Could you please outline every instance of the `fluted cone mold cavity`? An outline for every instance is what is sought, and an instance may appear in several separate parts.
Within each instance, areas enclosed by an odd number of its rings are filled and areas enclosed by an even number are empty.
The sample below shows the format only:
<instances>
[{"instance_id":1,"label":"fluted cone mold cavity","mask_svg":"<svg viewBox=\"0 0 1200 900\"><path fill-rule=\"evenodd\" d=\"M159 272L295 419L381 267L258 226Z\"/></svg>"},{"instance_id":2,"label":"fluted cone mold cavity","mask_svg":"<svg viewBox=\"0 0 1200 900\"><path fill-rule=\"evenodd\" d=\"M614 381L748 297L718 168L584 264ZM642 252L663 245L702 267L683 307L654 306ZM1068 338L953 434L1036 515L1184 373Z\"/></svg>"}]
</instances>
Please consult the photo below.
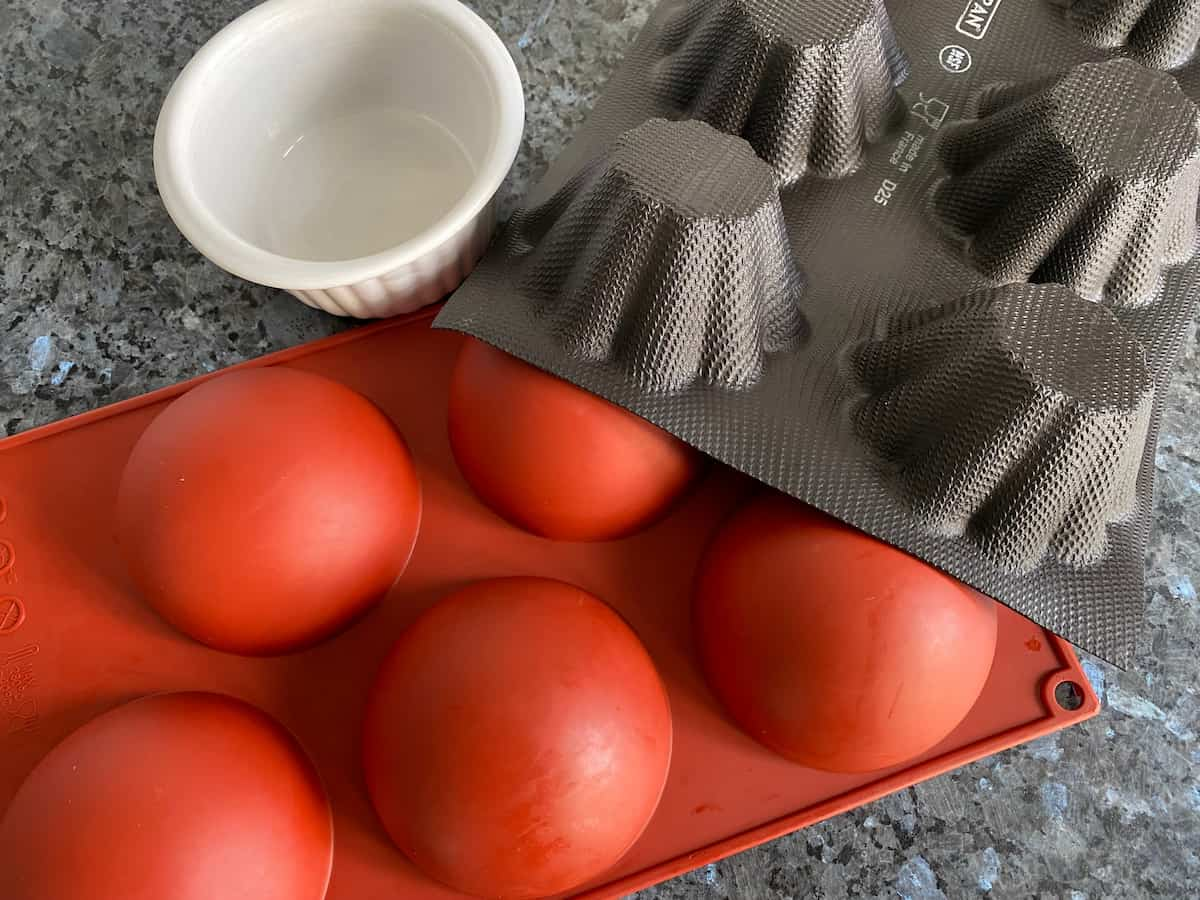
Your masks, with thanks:
<instances>
[{"instance_id":1,"label":"fluted cone mold cavity","mask_svg":"<svg viewBox=\"0 0 1200 900\"><path fill-rule=\"evenodd\" d=\"M568 352L583 359L615 363L637 384L647 390L677 390L699 383L735 390L758 382L771 354L797 349L806 331L799 303L804 283L786 232L776 176L745 142L695 120L674 122L656 118L620 136L610 154L580 183L572 183L541 206L516 215L512 232L546 231L525 265L520 288L535 301L537 314Z\"/></svg>"},{"instance_id":2,"label":"fluted cone mold cavity","mask_svg":"<svg viewBox=\"0 0 1200 900\"><path fill-rule=\"evenodd\" d=\"M1108 526L1129 516L1136 504L1135 490L1151 419L1153 387L1143 348L1106 308L1081 298L1061 285L1008 285L977 291L962 298L894 321L883 336L860 345L853 354L855 376L863 393L853 410L855 430L873 449L918 519L937 534L968 537L999 569L1015 573L1031 570L1050 555L1077 568L1099 561L1108 549Z\"/></svg>"},{"instance_id":3,"label":"fluted cone mold cavity","mask_svg":"<svg viewBox=\"0 0 1200 900\"><path fill-rule=\"evenodd\" d=\"M760 155L774 167L786 188L809 172L826 177L841 177L859 168L866 147L880 140L904 109L895 89L908 75L908 64L897 44L882 0L811 0L783 3L766 0L718 0L687 5L665 26L661 38L664 57L656 69L654 88L683 116L700 119L725 132L745 137Z\"/></svg>"},{"instance_id":4,"label":"fluted cone mold cavity","mask_svg":"<svg viewBox=\"0 0 1200 900\"><path fill-rule=\"evenodd\" d=\"M1079 65L1062 75L1029 83L997 85L985 90L978 101L977 118L944 126L937 146L946 174L932 194L933 213L963 245L967 259L996 282L1061 282L1088 299L1124 308L1152 303L1165 268L1187 261L1195 248L1197 196L1200 191L1200 137L1197 108L1171 76L1123 59Z\"/></svg>"},{"instance_id":5,"label":"fluted cone mold cavity","mask_svg":"<svg viewBox=\"0 0 1200 900\"><path fill-rule=\"evenodd\" d=\"M1067 16L1085 42L1096 47L1120 50L1132 58L1152 68L1169 70L1181 67L1194 57L1200 36L1200 0L1056 0L1057 5L1065 7Z\"/></svg>"}]
</instances>

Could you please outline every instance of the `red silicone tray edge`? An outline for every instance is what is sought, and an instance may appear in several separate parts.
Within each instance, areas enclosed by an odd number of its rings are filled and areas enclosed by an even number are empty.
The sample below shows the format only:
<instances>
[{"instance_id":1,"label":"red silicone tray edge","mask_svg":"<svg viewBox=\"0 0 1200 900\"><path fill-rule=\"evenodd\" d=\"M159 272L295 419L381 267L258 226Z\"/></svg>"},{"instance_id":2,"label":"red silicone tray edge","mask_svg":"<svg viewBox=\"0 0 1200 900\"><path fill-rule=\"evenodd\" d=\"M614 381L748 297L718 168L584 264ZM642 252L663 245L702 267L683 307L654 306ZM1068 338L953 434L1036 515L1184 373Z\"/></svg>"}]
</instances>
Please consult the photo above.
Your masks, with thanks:
<instances>
[{"instance_id":1,"label":"red silicone tray edge","mask_svg":"<svg viewBox=\"0 0 1200 900\"><path fill-rule=\"evenodd\" d=\"M573 896L590 899L617 898L866 804L903 788L953 770L965 764L1089 719L1099 713L1100 705L1069 642L1044 632L1061 668L1044 675L1040 690L1044 717L968 743L797 811L587 889ZM432 319L438 309L434 307L401 317L352 328L332 336L256 358L170 386L70 417L0 440L0 452L173 398L198 384L232 370L285 363L392 329ZM1076 710L1064 710L1055 699L1055 688L1066 680L1078 686L1082 702Z\"/></svg>"},{"instance_id":2,"label":"red silicone tray edge","mask_svg":"<svg viewBox=\"0 0 1200 900\"><path fill-rule=\"evenodd\" d=\"M616 900L629 894L842 814L915 784L952 771L967 764L1084 721L1098 714L1100 705L1069 642L1050 634L1055 654L1063 664L1062 669L1047 676L1042 685L1042 700L1048 714L1044 720L1007 730L906 768L863 787L845 793L806 809L728 837L685 855L668 860L575 896L579 900ZM1062 682L1072 682L1080 688L1083 705L1072 711L1062 709L1054 698L1055 690Z\"/></svg>"}]
</instances>

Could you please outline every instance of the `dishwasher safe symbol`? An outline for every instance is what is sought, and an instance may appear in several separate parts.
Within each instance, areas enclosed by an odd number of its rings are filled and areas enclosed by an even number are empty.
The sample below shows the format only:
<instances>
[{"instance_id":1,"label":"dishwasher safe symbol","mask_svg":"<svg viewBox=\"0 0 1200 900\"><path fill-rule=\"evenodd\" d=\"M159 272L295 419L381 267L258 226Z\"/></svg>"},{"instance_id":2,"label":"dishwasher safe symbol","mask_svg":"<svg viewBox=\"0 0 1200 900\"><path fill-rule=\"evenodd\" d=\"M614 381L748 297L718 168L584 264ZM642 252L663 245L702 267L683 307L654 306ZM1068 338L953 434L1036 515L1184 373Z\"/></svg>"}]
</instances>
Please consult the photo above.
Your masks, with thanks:
<instances>
[{"instance_id":1,"label":"dishwasher safe symbol","mask_svg":"<svg viewBox=\"0 0 1200 900\"><path fill-rule=\"evenodd\" d=\"M913 104L910 111L915 116L921 119L933 130L938 130L948 114L949 108L945 102L935 97L925 98L923 92L919 92L917 102Z\"/></svg>"}]
</instances>

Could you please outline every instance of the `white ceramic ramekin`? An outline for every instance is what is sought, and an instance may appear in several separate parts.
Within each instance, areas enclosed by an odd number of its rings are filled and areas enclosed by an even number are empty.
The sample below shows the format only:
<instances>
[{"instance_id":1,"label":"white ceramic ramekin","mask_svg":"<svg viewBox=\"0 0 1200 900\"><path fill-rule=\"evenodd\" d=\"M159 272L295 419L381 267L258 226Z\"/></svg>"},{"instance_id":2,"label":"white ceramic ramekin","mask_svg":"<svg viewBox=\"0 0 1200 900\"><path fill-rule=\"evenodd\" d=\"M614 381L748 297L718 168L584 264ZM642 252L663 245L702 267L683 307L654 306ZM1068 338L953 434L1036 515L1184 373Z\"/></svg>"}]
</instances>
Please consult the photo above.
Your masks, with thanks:
<instances>
[{"instance_id":1,"label":"white ceramic ramekin","mask_svg":"<svg viewBox=\"0 0 1200 900\"><path fill-rule=\"evenodd\" d=\"M157 185L168 212L188 241L218 266L248 280L287 290L307 304L340 315L375 318L407 312L435 301L458 285L481 256L495 226L494 196L514 160L523 130L524 102L517 68L501 40L479 17L455 0L269 0L220 30L180 73L159 114L154 157Z\"/></svg>"}]
</instances>

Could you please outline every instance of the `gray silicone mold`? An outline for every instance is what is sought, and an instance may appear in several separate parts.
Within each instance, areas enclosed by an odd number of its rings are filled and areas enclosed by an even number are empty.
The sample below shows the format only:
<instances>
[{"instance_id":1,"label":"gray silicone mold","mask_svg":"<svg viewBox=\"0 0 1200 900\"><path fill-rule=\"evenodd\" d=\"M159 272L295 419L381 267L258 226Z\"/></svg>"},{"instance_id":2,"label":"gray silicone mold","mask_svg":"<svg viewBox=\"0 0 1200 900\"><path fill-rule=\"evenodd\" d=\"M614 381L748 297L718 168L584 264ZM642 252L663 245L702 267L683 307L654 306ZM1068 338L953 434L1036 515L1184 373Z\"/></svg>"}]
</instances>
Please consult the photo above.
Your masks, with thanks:
<instances>
[{"instance_id":1,"label":"gray silicone mold","mask_svg":"<svg viewBox=\"0 0 1200 900\"><path fill-rule=\"evenodd\" d=\"M986 88L977 105L977 118L943 128L937 149L949 174L933 191L933 208L951 230L965 240L967 257L988 277L1000 282L1019 280L1065 283L1086 298L1116 305L1141 305L1152 301L1165 267L1185 262L1193 253L1196 235L1196 208L1200 184L1200 112L1171 76L1147 69L1127 59L1083 64L1045 80Z\"/></svg>"},{"instance_id":2,"label":"gray silicone mold","mask_svg":"<svg viewBox=\"0 0 1200 900\"><path fill-rule=\"evenodd\" d=\"M1151 520L1158 409L1200 293L1195 224L1200 178L1200 61L1164 73L1161 47L1194 44L1200 2L1076 2L1068 11L1046 0L989 4L951 0L815 0L663 0L587 121L437 320L439 326L467 332L631 410L727 464L907 551L1118 665L1132 657L1143 607L1144 554ZM1105 12L1109 35L1120 18L1125 36L1096 38L1082 26Z\"/></svg>"},{"instance_id":3,"label":"gray silicone mold","mask_svg":"<svg viewBox=\"0 0 1200 900\"><path fill-rule=\"evenodd\" d=\"M882 0L846 0L840 3L782 3L775 0L722 0L680 8L679 14L665 23L660 38L663 57L654 70L654 87L680 114L707 122L718 129L745 137L760 155L775 168L784 184L792 184L807 172L838 178L858 168L865 147L879 140L904 109L894 88L908 75L907 63L898 47Z\"/></svg>"},{"instance_id":4,"label":"gray silicone mold","mask_svg":"<svg viewBox=\"0 0 1200 900\"><path fill-rule=\"evenodd\" d=\"M1194 56L1200 36L1200 2L1196 0L1055 0L1058 4L1066 8L1068 17L1085 42L1097 47L1119 49L1151 68L1175 69L1189 62Z\"/></svg>"},{"instance_id":5,"label":"gray silicone mold","mask_svg":"<svg viewBox=\"0 0 1200 900\"><path fill-rule=\"evenodd\" d=\"M555 222L528 262L521 282L548 328L568 352L590 360L615 362L632 381L649 390L675 390L697 382L729 388L742 388L760 380L768 355L797 348L804 329L798 303L804 282L794 260L784 222L775 175L744 140L726 135L701 122L653 119L623 134L595 177L514 218L511 231L521 241Z\"/></svg>"},{"instance_id":6,"label":"gray silicone mold","mask_svg":"<svg viewBox=\"0 0 1200 900\"><path fill-rule=\"evenodd\" d=\"M1108 526L1133 513L1138 469L1147 442L1154 388L1142 347L1105 308L1080 298L1061 285L1012 285L979 291L934 308L898 318L883 338L865 343L854 353L854 367L866 396L854 413L856 430L880 454L915 514L940 534L969 539L1000 567L1017 571L1032 570L1049 551L1069 565L1089 565L1105 556Z\"/></svg>"}]
</instances>

